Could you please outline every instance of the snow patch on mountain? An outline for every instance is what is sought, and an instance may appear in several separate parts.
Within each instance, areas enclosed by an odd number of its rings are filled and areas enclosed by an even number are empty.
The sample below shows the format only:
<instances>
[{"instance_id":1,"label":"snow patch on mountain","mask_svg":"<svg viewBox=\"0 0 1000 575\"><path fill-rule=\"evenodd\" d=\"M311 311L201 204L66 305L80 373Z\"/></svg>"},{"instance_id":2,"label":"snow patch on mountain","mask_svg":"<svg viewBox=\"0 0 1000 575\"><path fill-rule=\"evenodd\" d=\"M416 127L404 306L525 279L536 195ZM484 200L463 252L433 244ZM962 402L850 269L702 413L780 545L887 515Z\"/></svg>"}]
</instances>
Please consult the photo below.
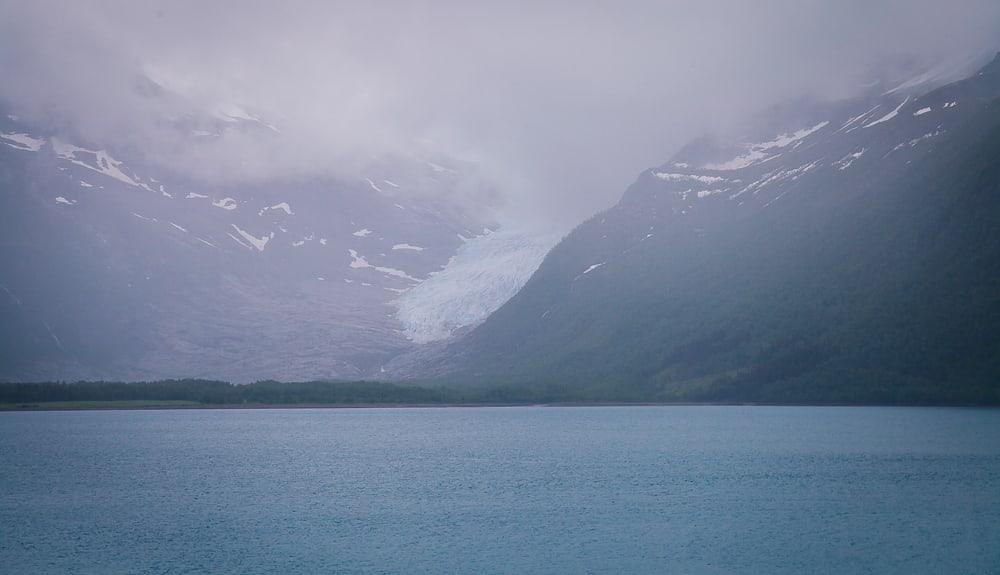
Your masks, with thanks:
<instances>
[{"instance_id":1,"label":"snow patch on mountain","mask_svg":"<svg viewBox=\"0 0 1000 575\"><path fill-rule=\"evenodd\" d=\"M217 112L216 117L225 122L229 123L233 123L242 121L256 123L276 133L281 134L280 130L274 125L264 121L260 118L250 114L240 107L235 105L231 105Z\"/></svg>"},{"instance_id":2,"label":"snow patch on mountain","mask_svg":"<svg viewBox=\"0 0 1000 575\"><path fill-rule=\"evenodd\" d=\"M727 181L725 178L714 176L708 176L687 174L669 173L655 172L654 174L656 177L666 181L693 181L705 184L710 184Z\"/></svg>"},{"instance_id":3,"label":"snow patch on mountain","mask_svg":"<svg viewBox=\"0 0 1000 575\"><path fill-rule=\"evenodd\" d=\"M910 98L908 97L893 110L880 118L874 121L864 125L863 128L869 128L879 124L883 123L892 119L896 117L901 108L906 105Z\"/></svg>"},{"instance_id":4,"label":"snow patch on mountain","mask_svg":"<svg viewBox=\"0 0 1000 575\"><path fill-rule=\"evenodd\" d=\"M248 249L252 250L253 248L249 245L235 236L230 233L226 232L227 236L228 236L240 245Z\"/></svg>"},{"instance_id":5,"label":"snow patch on mountain","mask_svg":"<svg viewBox=\"0 0 1000 575\"><path fill-rule=\"evenodd\" d=\"M235 210L238 205L235 199L227 197L220 200L216 200L212 202L213 206L228 210Z\"/></svg>"},{"instance_id":6,"label":"snow patch on mountain","mask_svg":"<svg viewBox=\"0 0 1000 575\"><path fill-rule=\"evenodd\" d=\"M25 133L0 133L0 139L5 140L2 143L14 148L26 151L38 152L46 142L42 139L36 139Z\"/></svg>"},{"instance_id":7,"label":"snow patch on mountain","mask_svg":"<svg viewBox=\"0 0 1000 575\"><path fill-rule=\"evenodd\" d=\"M792 169L782 169L766 173L759 179L733 194L729 199L734 199L749 191L754 195L758 194L763 188L773 185L780 185L789 180L793 181L798 179L804 174L816 168L820 165L820 159L809 163L804 164ZM783 195L782 193L768 202L765 207L772 203Z\"/></svg>"},{"instance_id":8,"label":"snow patch on mountain","mask_svg":"<svg viewBox=\"0 0 1000 575\"><path fill-rule=\"evenodd\" d=\"M845 130L848 132L855 130L858 126L856 124L864 121L878 109L881 105L877 104L863 113L853 116L846 121L835 133L839 133ZM854 128L849 129L852 125Z\"/></svg>"},{"instance_id":9,"label":"snow patch on mountain","mask_svg":"<svg viewBox=\"0 0 1000 575\"><path fill-rule=\"evenodd\" d=\"M241 237L251 244L259 251L263 251L270 240L274 237L273 231L259 238L253 235L233 224L231 225Z\"/></svg>"},{"instance_id":10,"label":"snow patch on mountain","mask_svg":"<svg viewBox=\"0 0 1000 575\"><path fill-rule=\"evenodd\" d=\"M427 166L431 168L434 172L439 173L446 173L455 174L459 173L454 169L448 168L436 163L428 161L429 162L425 162Z\"/></svg>"},{"instance_id":11,"label":"snow patch on mountain","mask_svg":"<svg viewBox=\"0 0 1000 575\"><path fill-rule=\"evenodd\" d=\"M365 257L359 254L356 250L350 249L348 251L352 259L349 265L351 269L363 269L370 268L386 275L408 280L414 282L420 282L420 280L399 269L383 266L377 266L369 263Z\"/></svg>"},{"instance_id":12,"label":"snow patch on mountain","mask_svg":"<svg viewBox=\"0 0 1000 575\"><path fill-rule=\"evenodd\" d=\"M913 147L925 140L938 136L944 133L941 129L935 131L926 133L918 137L896 145L889 153L897 151L905 147Z\"/></svg>"},{"instance_id":13,"label":"snow patch on mountain","mask_svg":"<svg viewBox=\"0 0 1000 575\"><path fill-rule=\"evenodd\" d=\"M722 193L728 189L715 189L703 190L697 191L696 195L698 199ZM691 190L687 191L690 192Z\"/></svg>"},{"instance_id":14,"label":"snow patch on mountain","mask_svg":"<svg viewBox=\"0 0 1000 575\"><path fill-rule=\"evenodd\" d=\"M847 155L833 164L841 170L844 170L848 168L852 165L854 161L863 156L866 148L862 148L858 151Z\"/></svg>"},{"instance_id":15,"label":"snow patch on mountain","mask_svg":"<svg viewBox=\"0 0 1000 575\"><path fill-rule=\"evenodd\" d=\"M257 213L262 217L267 211L274 210L279 210L283 211L288 215L294 215L288 203L286 202L282 202L277 204L263 208Z\"/></svg>"},{"instance_id":16,"label":"snow patch on mountain","mask_svg":"<svg viewBox=\"0 0 1000 575\"><path fill-rule=\"evenodd\" d=\"M558 238L553 236L542 236L502 228L470 239L461 246L445 267L405 293L394 302L397 307L396 316L403 325L405 337L416 343L427 343L449 338L457 329L479 323L513 296L537 269L545 255Z\"/></svg>"},{"instance_id":17,"label":"snow patch on mountain","mask_svg":"<svg viewBox=\"0 0 1000 575\"><path fill-rule=\"evenodd\" d=\"M105 150L92 150L69 144L53 138L51 143L53 150L60 159L66 160L73 164L102 174L129 185L153 192L154 190L135 176L131 176L125 173L123 162L116 160ZM87 156L93 156L93 165L84 160ZM77 154L82 154L86 157L82 160Z\"/></svg>"},{"instance_id":18,"label":"snow patch on mountain","mask_svg":"<svg viewBox=\"0 0 1000 575\"><path fill-rule=\"evenodd\" d=\"M370 187L377 192L381 193L384 191L379 187L369 178L365 178Z\"/></svg>"},{"instance_id":19,"label":"snow patch on mountain","mask_svg":"<svg viewBox=\"0 0 1000 575\"><path fill-rule=\"evenodd\" d=\"M829 121L824 121L811 127L780 135L769 141L747 145L746 152L726 162L706 164L703 169L718 171L725 171L741 169L776 158L778 154L768 153L769 150L783 148L800 141L828 125Z\"/></svg>"}]
</instances>

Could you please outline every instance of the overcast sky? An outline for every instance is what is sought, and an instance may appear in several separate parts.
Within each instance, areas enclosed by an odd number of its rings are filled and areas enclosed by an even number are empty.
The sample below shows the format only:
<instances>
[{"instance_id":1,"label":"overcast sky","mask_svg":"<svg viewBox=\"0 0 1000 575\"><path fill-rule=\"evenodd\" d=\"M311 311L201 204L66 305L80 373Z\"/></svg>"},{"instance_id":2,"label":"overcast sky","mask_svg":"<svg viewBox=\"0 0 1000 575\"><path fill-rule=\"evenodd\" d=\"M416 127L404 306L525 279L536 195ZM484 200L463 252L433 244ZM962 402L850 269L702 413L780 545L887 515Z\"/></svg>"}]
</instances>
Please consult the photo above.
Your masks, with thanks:
<instances>
[{"instance_id":1,"label":"overcast sky","mask_svg":"<svg viewBox=\"0 0 1000 575\"><path fill-rule=\"evenodd\" d=\"M514 206L514 213L535 214L557 226L571 224L614 202L641 169L663 162L687 140L706 131L724 131L763 107L801 95L833 98L851 95L889 62L931 63L1000 45L1000 3L996 0L855 0L588 2L332 2L0 0L0 96L21 115L107 146L131 146L158 160L207 178L260 178L317 173L348 174L371 155L407 151L417 139L428 139L453 156L478 161ZM193 156L163 121L194 110L222 110L233 104L257 111L279 127L282 134L263 143L233 138ZM148 76L178 96L152 100L137 89L137 77Z\"/></svg>"}]
</instances>

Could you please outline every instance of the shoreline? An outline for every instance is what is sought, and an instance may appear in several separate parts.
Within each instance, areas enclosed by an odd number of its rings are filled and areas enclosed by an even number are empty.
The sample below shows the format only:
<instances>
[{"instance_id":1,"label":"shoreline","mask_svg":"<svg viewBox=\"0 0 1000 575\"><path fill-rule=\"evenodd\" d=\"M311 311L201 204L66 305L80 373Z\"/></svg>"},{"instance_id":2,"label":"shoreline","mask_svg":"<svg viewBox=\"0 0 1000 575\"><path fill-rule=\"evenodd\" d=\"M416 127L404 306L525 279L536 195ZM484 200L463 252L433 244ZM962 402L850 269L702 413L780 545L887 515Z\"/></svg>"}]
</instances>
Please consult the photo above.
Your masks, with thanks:
<instances>
[{"instance_id":1,"label":"shoreline","mask_svg":"<svg viewBox=\"0 0 1000 575\"><path fill-rule=\"evenodd\" d=\"M35 411L83 411L106 410L122 411L133 410L257 410L280 409L403 409L426 408L453 408L522 407L643 407L666 406L745 406L758 404L740 403L675 402L543 402L519 403L515 402L495 403L472 402L468 403L400 403L358 402L360 403L278 403L232 404L122 405L83 405L79 406L55 405L46 405L42 403L15 405L0 405L0 412Z\"/></svg>"},{"instance_id":2,"label":"shoreline","mask_svg":"<svg viewBox=\"0 0 1000 575\"><path fill-rule=\"evenodd\" d=\"M213 404L184 404L116 405L112 402L103 406L96 402L84 402L92 405L46 405L42 403L13 405L9 404L0 405L0 412L63 411L153 411L176 410L232 410L371 409L474 408L505 407L532 407L536 408L567 407L583 408L588 407L752 407L888 407L911 408L959 408L1000 409L1000 406L970 404L966 405L860 404L839 403L835 404L779 404L744 402L543 402L521 403L512 402L502 403L307 403Z\"/></svg>"}]
</instances>

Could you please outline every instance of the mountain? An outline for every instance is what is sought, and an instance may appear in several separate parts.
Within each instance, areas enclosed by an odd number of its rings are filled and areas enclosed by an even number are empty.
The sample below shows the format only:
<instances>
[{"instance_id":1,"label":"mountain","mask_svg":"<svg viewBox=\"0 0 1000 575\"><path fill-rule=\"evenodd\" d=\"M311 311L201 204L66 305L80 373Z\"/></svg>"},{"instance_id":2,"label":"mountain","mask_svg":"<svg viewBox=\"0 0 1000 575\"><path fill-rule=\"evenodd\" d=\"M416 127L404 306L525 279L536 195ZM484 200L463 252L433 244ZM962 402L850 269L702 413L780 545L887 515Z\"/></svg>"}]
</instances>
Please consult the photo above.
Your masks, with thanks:
<instances>
[{"instance_id":1,"label":"mountain","mask_svg":"<svg viewBox=\"0 0 1000 575\"><path fill-rule=\"evenodd\" d=\"M445 346L418 365L407 363L394 370L400 377L548 390L559 397L586 399L705 400L792 402L1000 402L1000 101L999 58L966 79L931 89L924 76L891 89L840 102L798 102L764 114L748 138L731 141L704 139L690 144L668 162L640 174L615 206L583 223L553 248L521 291L468 335Z\"/></svg>"},{"instance_id":2,"label":"mountain","mask_svg":"<svg viewBox=\"0 0 1000 575\"><path fill-rule=\"evenodd\" d=\"M192 177L182 166L162 166L129 149L75 140L65 132L30 124L9 110L0 120L0 380L211 378L242 382L265 379L359 378L378 374L382 365L407 349L428 330L440 338L485 316L516 291L542 258L533 235L520 233L521 243L500 242L493 250L512 250L507 289L475 293L477 312L446 319L436 307L422 314L419 329L399 319L400 297L432 276L437 289L462 295L464 282L449 262L467 246L491 246L494 238L518 236L517 231L499 228L492 191L477 180L474 166L419 148L409 155L373 159L354 176L279 177L220 183ZM182 144L195 150L204 142L234 134L257 143L279 135L280 126L234 105L219 111L170 119L171 127L183 133ZM162 90L144 85L154 96L163 97ZM532 257L517 258L517 250L527 250Z\"/></svg>"}]
</instances>

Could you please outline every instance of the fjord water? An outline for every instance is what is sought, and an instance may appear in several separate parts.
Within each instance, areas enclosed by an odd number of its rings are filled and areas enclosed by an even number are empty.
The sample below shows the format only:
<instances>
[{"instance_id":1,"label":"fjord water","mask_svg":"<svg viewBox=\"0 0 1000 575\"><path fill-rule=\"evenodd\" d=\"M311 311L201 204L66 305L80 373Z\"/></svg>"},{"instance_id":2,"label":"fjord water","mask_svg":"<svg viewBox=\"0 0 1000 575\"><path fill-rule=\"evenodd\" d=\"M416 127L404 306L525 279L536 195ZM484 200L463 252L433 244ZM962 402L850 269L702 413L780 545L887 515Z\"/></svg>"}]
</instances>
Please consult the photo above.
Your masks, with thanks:
<instances>
[{"instance_id":1,"label":"fjord water","mask_svg":"<svg viewBox=\"0 0 1000 575\"><path fill-rule=\"evenodd\" d=\"M1000 411L969 409L757 407L509 408L125 411L0 413L0 571L7 573L807 573L1000 573Z\"/></svg>"}]
</instances>

